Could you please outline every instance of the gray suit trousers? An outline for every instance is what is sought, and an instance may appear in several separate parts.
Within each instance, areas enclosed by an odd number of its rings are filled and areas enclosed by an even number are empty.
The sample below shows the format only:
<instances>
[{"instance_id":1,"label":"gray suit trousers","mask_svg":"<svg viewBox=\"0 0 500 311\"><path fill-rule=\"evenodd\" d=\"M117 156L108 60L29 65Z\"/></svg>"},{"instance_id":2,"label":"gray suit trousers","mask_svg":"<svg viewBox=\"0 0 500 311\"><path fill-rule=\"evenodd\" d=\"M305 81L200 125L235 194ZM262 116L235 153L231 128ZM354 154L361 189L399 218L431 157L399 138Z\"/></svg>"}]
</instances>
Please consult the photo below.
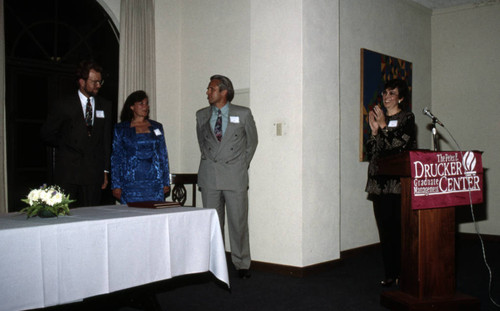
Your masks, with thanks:
<instances>
[{"instance_id":1,"label":"gray suit trousers","mask_svg":"<svg viewBox=\"0 0 500 311\"><path fill-rule=\"evenodd\" d=\"M225 210L227 210L228 225L230 241L231 255L233 264L237 270L244 269L249 269L251 261L249 241L248 216L248 194L247 189L241 191L229 190L217 190L201 188L202 195L203 207L208 208L215 208L218 214L222 233L224 235Z\"/></svg>"}]
</instances>

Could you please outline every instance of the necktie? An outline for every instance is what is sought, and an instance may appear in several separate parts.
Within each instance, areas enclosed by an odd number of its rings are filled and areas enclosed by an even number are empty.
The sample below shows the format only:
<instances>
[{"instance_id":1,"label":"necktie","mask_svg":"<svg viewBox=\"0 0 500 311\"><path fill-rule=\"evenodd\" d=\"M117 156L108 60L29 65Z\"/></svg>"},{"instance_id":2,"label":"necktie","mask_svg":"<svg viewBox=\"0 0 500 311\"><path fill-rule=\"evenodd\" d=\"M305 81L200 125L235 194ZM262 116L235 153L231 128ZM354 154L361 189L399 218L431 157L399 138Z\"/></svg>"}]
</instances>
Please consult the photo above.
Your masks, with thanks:
<instances>
[{"instance_id":1,"label":"necktie","mask_svg":"<svg viewBox=\"0 0 500 311\"><path fill-rule=\"evenodd\" d=\"M222 138L222 118L221 111L222 110L218 109L218 116L214 127L214 131L215 135L219 142Z\"/></svg>"},{"instance_id":2,"label":"necktie","mask_svg":"<svg viewBox=\"0 0 500 311\"><path fill-rule=\"evenodd\" d=\"M92 128L92 106L90 100L90 98L87 99L87 100L85 116L85 120L87 127L89 136L90 136Z\"/></svg>"}]
</instances>

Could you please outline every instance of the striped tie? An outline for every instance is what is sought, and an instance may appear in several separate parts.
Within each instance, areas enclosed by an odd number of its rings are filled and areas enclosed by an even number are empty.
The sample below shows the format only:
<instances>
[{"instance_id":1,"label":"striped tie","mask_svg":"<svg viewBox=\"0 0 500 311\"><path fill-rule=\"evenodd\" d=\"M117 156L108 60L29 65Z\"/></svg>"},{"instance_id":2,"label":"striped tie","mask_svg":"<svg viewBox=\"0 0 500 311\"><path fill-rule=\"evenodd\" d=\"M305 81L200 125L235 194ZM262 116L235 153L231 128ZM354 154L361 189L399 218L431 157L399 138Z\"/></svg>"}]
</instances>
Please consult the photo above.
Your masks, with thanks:
<instances>
[{"instance_id":1,"label":"striped tie","mask_svg":"<svg viewBox=\"0 0 500 311\"><path fill-rule=\"evenodd\" d=\"M87 99L87 100L85 116L85 120L87 127L89 137L91 135L92 127L92 106L90 100L90 98Z\"/></svg>"}]
</instances>

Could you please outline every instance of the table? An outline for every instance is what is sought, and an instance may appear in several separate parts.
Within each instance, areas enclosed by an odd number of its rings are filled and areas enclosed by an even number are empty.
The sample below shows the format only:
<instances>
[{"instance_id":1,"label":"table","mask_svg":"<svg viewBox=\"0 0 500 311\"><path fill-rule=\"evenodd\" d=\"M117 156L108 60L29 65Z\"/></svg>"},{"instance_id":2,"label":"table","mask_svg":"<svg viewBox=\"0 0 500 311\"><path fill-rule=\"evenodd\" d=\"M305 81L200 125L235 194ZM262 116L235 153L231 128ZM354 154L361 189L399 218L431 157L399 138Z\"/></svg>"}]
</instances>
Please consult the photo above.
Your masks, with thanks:
<instances>
[{"instance_id":1,"label":"table","mask_svg":"<svg viewBox=\"0 0 500 311\"><path fill-rule=\"evenodd\" d=\"M207 209L182 207L158 209L132 208L122 205L105 206L71 209L71 215L57 218L35 218L26 219L26 215L15 213L0 216L0 310L15 310L37 308L78 301L84 298L120 290L182 275L209 271L229 286L229 280L224 247L217 214L214 209Z\"/></svg>"}]
</instances>

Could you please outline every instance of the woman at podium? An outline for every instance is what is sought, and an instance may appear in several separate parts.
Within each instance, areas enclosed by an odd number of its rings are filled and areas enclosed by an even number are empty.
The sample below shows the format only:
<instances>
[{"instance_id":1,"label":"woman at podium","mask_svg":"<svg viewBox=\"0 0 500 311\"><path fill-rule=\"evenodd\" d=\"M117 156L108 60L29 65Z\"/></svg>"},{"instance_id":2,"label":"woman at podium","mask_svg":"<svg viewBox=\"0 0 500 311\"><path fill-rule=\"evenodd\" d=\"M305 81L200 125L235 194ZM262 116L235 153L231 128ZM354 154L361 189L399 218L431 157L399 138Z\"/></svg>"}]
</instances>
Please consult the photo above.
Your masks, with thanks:
<instances>
[{"instance_id":1,"label":"woman at podium","mask_svg":"<svg viewBox=\"0 0 500 311\"><path fill-rule=\"evenodd\" d=\"M368 119L371 131L371 135L367 142L367 153L369 161L368 174L368 179L365 190L368 194L368 199L373 202L373 208L379 234L385 273L385 277L381 282L381 286L389 286L398 282L401 264L401 186L399 177L378 175L378 168L377 161L383 157L400 153L409 150L416 149L416 140L415 117L412 112L408 111L410 96L408 86L404 80L396 79L387 82L382 93L382 106L377 105L369 112Z\"/></svg>"}]
</instances>

